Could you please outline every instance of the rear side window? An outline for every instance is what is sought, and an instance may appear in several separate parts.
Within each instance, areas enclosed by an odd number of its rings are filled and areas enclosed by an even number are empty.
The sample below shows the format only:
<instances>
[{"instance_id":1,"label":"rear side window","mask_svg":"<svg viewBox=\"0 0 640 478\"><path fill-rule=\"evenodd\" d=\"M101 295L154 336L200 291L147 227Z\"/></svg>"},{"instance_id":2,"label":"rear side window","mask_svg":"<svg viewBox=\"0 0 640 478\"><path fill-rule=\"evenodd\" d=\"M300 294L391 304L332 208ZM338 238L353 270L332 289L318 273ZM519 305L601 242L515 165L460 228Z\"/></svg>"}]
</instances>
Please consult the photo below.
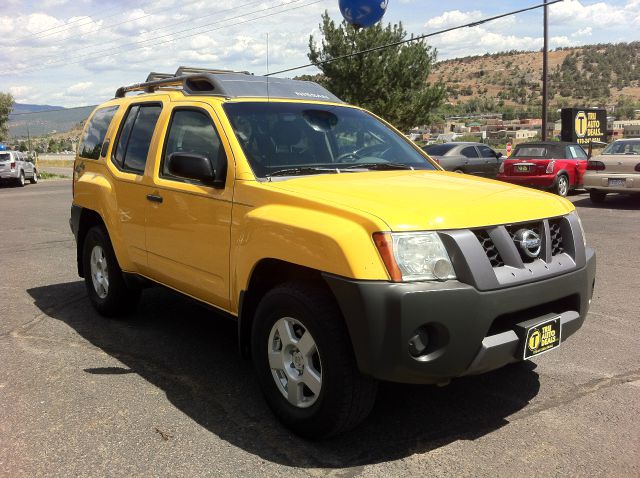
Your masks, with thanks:
<instances>
[{"instance_id":1,"label":"rear side window","mask_svg":"<svg viewBox=\"0 0 640 478\"><path fill-rule=\"evenodd\" d=\"M439 156L443 156L449 152L449 151L455 147L455 145L446 145L442 144L444 145L432 145L425 148L425 151L430 155Z\"/></svg>"},{"instance_id":2,"label":"rear side window","mask_svg":"<svg viewBox=\"0 0 640 478\"><path fill-rule=\"evenodd\" d=\"M92 117L87 127L80 145L79 152L80 157L88 159L98 159L106 133L113 117L119 106L111 106L109 107L101 108L96 111Z\"/></svg>"},{"instance_id":3,"label":"rear side window","mask_svg":"<svg viewBox=\"0 0 640 478\"><path fill-rule=\"evenodd\" d=\"M131 106L121 127L113 157L113 161L120 169L140 174L144 172L151 141L156 124L161 111L161 105L157 104L143 104Z\"/></svg>"},{"instance_id":4,"label":"rear side window","mask_svg":"<svg viewBox=\"0 0 640 478\"><path fill-rule=\"evenodd\" d=\"M588 157L587 155L581 147L577 145L571 145L567 147L567 158L572 159L586 160Z\"/></svg>"},{"instance_id":5,"label":"rear side window","mask_svg":"<svg viewBox=\"0 0 640 478\"><path fill-rule=\"evenodd\" d=\"M475 147L471 146L464 148L461 152L462 156L466 157L467 158L477 158L479 157Z\"/></svg>"},{"instance_id":6,"label":"rear side window","mask_svg":"<svg viewBox=\"0 0 640 478\"><path fill-rule=\"evenodd\" d=\"M173 152L180 152L196 154L206 156L215 167L225 155L220 139L212 121L206 113L195 110L175 110L171 122L161 168L161 176L185 182L192 182L181 178L177 178L169 173L167 159Z\"/></svg>"}]
</instances>

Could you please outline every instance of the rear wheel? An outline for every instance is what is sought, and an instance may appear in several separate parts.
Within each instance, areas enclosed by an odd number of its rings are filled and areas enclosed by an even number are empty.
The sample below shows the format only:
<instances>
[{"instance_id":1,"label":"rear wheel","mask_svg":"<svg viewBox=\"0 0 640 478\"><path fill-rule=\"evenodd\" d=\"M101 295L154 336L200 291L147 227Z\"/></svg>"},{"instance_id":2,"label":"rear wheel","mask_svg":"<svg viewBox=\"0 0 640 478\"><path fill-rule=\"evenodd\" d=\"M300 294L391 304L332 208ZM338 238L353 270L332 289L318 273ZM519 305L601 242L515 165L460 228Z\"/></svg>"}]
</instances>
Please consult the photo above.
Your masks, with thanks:
<instances>
[{"instance_id":1,"label":"rear wheel","mask_svg":"<svg viewBox=\"0 0 640 478\"><path fill-rule=\"evenodd\" d=\"M591 201L595 203L601 203L605 201L607 193L602 191L594 190L590 190L589 193Z\"/></svg>"},{"instance_id":2,"label":"rear wheel","mask_svg":"<svg viewBox=\"0 0 640 478\"><path fill-rule=\"evenodd\" d=\"M557 178L555 188L555 193L562 197L567 197L569 190L569 181L568 177L564 174L560 174Z\"/></svg>"},{"instance_id":3,"label":"rear wheel","mask_svg":"<svg viewBox=\"0 0 640 478\"><path fill-rule=\"evenodd\" d=\"M30 183L32 184L36 184L38 181L38 175L37 170L34 169L32 178L30 178Z\"/></svg>"},{"instance_id":4,"label":"rear wheel","mask_svg":"<svg viewBox=\"0 0 640 478\"><path fill-rule=\"evenodd\" d=\"M94 307L103 316L115 316L124 315L134 310L137 305L140 295L140 290L127 287L113 250L107 231L101 226L95 226L89 230L84 240L83 259L83 268L86 288L90 299Z\"/></svg>"},{"instance_id":5,"label":"rear wheel","mask_svg":"<svg viewBox=\"0 0 640 478\"><path fill-rule=\"evenodd\" d=\"M279 286L267 293L258 306L252 332L252 357L259 381L267 402L281 421L299 435L312 439L321 439L343 433L357 426L369 413L375 401L377 382L361 374L357 367L351 344L345 324L332 296L323 290L312 286L291 283Z\"/></svg>"},{"instance_id":6,"label":"rear wheel","mask_svg":"<svg viewBox=\"0 0 640 478\"><path fill-rule=\"evenodd\" d=\"M460 169L457 169L453 171L453 172L461 174L464 174L464 171Z\"/></svg>"},{"instance_id":7,"label":"rear wheel","mask_svg":"<svg viewBox=\"0 0 640 478\"><path fill-rule=\"evenodd\" d=\"M19 177L17 179L17 185L20 187L24 187L25 185L25 176L23 171L20 171Z\"/></svg>"}]
</instances>

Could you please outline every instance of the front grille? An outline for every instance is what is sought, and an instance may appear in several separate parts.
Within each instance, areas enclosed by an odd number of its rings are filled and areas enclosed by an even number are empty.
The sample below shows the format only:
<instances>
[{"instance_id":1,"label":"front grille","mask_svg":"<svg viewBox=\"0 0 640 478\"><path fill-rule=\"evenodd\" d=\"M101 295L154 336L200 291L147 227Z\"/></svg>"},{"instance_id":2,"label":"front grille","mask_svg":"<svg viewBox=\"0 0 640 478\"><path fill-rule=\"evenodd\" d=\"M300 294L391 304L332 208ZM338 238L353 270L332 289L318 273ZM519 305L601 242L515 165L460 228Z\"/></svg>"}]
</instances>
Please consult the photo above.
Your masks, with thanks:
<instances>
[{"instance_id":1,"label":"front grille","mask_svg":"<svg viewBox=\"0 0 640 478\"><path fill-rule=\"evenodd\" d=\"M479 241L483 248L493 268L494 267L500 267L504 266L504 262L502 258L493 241L487 232L483 230L476 230L474 232Z\"/></svg>"},{"instance_id":2,"label":"front grille","mask_svg":"<svg viewBox=\"0 0 640 478\"><path fill-rule=\"evenodd\" d=\"M564 252L563 241L560 224L560 220L557 219L549 221L550 234L551 238L551 247L553 256L560 254Z\"/></svg>"},{"instance_id":3,"label":"front grille","mask_svg":"<svg viewBox=\"0 0 640 478\"><path fill-rule=\"evenodd\" d=\"M505 226L505 227L516 247L524 263L529 263L533 262L537 258L532 258L525 254L522 250L519 245L516 241L516 234L520 229L530 230L536 233L542 240L543 235L543 225L539 222L535 222L533 223L527 223L511 225Z\"/></svg>"}]
</instances>

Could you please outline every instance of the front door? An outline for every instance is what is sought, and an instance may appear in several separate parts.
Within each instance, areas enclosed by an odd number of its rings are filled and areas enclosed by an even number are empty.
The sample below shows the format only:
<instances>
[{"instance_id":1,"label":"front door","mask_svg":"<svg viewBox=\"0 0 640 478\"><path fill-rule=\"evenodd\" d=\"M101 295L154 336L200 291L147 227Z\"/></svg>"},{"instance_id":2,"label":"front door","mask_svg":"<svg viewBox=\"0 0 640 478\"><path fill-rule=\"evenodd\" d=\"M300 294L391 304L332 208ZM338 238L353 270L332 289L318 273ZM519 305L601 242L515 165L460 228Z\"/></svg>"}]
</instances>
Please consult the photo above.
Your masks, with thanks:
<instances>
[{"instance_id":1,"label":"front door","mask_svg":"<svg viewBox=\"0 0 640 478\"><path fill-rule=\"evenodd\" d=\"M486 177L491 178L495 178L497 175L500 162L494 151L490 148L484 145L479 145L478 148L482 162L481 166L481 174Z\"/></svg>"},{"instance_id":2,"label":"front door","mask_svg":"<svg viewBox=\"0 0 640 478\"><path fill-rule=\"evenodd\" d=\"M150 277L191 296L226 310L229 310L229 260L233 181L233 161L228 145L221 139L220 126L215 113L209 105L197 102L176 106L172 109L168 128L162 141L164 146L158 156L154 167L152 192L153 200L147 205L146 238ZM228 158L227 177L224 187L217 188L195 181L174 176L168 171L167 158L174 152L192 153L208 157L216 167L223 167Z\"/></svg>"}]
</instances>

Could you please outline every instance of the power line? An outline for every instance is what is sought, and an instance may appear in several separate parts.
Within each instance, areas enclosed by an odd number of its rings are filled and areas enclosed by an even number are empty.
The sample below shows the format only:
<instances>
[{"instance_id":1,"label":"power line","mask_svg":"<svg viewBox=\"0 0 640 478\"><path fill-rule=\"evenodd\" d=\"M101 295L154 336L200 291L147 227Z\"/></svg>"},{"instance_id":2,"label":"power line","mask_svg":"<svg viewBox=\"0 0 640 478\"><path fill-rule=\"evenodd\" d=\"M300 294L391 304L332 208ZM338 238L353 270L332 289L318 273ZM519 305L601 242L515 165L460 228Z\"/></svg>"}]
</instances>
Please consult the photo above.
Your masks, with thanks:
<instances>
[{"instance_id":1,"label":"power line","mask_svg":"<svg viewBox=\"0 0 640 478\"><path fill-rule=\"evenodd\" d=\"M234 7L218 11L198 17L195 21L199 21L205 18L215 15L236 10L257 4L264 3L264 0L257 0ZM114 27L154 15L163 9L155 12L121 22L105 26L88 33L95 34L104 31L110 30ZM155 32L163 30L187 23L194 23L193 19L186 20L174 23L146 31L145 34L149 34ZM70 48L76 53L86 50L95 45L104 43L99 41L83 45L81 48ZM49 59L57 59L56 62L60 62L59 55L52 55L36 57L35 60L42 61L46 61ZM86 34L82 34L51 42L49 45L68 41L74 38L79 38ZM103 51L110 51L129 44L125 44L120 46L116 46ZM107 44L116 44L118 40L107 42ZM191 3L196 3L202 0L195 0ZM89 54L94 56L95 51ZM202 27L209 25L207 24L199 26ZM29 60L33 61L34 57ZM167 36L174 33L169 33Z\"/></svg>"},{"instance_id":2,"label":"power line","mask_svg":"<svg viewBox=\"0 0 640 478\"><path fill-rule=\"evenodd\" d=\"M443 34L460 29L474 27L493 21L510 16L525 12L530 11L552 5L565 0L555 0L521 9L490 17L466 24L441 30L433 33L425 34L407 39L347 54L321 61L307 64L278 71L269 74L264 76L271 76L298 70L314 66L317 66L365 54L408 43Z\"/></svg>"},{"instance_id":3,"label":"power line","mask_svg":"<svg viewBox=\"0 0 640 478\"><path fill-rule=\"evenodd\" d=\"M102 53L114 50L119 50L125 46L146 43L187 31L198 29L211 25L218 24L225 21L247 16L247 14L243 14L220 21L176 32L145 40L122 45L118 47L105 50L76 58L77 61L58 60L52 64L45 65L41 68L29 69L25 69L15 72L20 74L40 71L48 69L62 63L66 66L79 63L90 60L107 58L119 55L120 51L111 54L92 56L96 53ZM211 29L207 29L190 34L154 43L152 46L160 45L195 36L201 34L247 23L257 20L278 15L319 3L326 0L314 0L314 1L298 6L263 15L254 17L241 21ZM279 5L276 7L271 7L249 13L256 13L291 4L296 3L303 0L294 0ZM145 45L125 50L128 52L148 47ZM8 70L6 73L0 73L0 75L5 74L15 74Z\"/></svg>"}]
</instances>

